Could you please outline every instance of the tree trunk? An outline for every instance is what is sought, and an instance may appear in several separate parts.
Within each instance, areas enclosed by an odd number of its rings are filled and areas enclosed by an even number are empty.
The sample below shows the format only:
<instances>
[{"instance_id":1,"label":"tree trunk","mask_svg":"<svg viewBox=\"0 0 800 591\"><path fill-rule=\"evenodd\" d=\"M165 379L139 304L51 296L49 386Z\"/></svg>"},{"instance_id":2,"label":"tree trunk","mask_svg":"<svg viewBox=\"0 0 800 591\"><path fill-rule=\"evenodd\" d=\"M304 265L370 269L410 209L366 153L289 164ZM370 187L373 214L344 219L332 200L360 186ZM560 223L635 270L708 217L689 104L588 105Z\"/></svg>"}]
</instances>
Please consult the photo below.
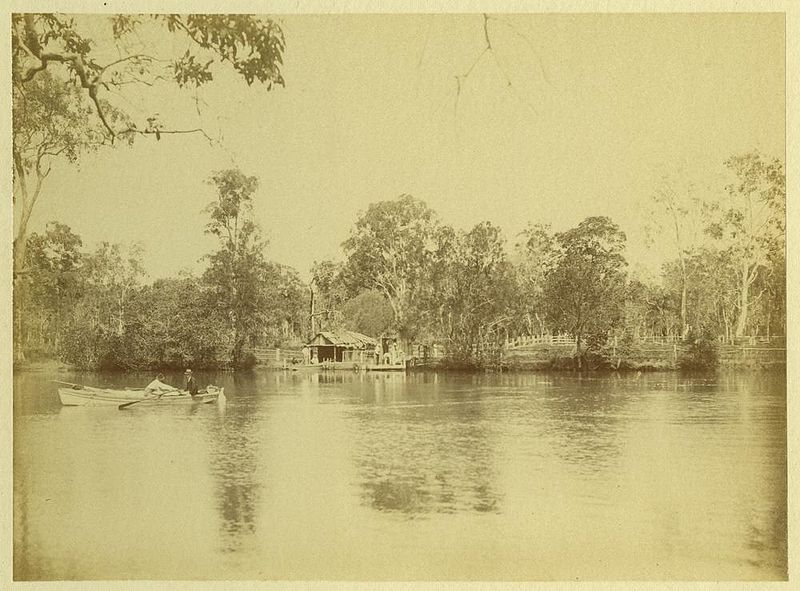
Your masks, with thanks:
<instances>
[{"instance_id":1,"label":"tree trunk","mask_svg":"<svg viewBox=\"0 0 800 591\"><path fill-rule=\"evenodd\" d=\"M24 287L22 278L15 273L13 284L13 365L24 363L26 361L22 339L23 334L23 311Z\"/></svg>"},{"instance_id":2,"label":"tree trunk","mask_svg":"<svg viewBox=\"0 0 800 591\"><path fill-rule=\"evenodd\" d=\"M735 335L738 337L744 336L748 318L749 288L751 282L749 264L745 262L742 266L740 271L741 277L741 281L739 298L740 310L739 316L737 320Z\"/></svg>"},{"instance_id":3,"label":"tree trunk","mask_svg":"<svg viewBox=\"0 0 800 591\"><path fill-rule=\"evenodd\" d=\"M32 192L29 192L27 173L22 162L21 154L16 150L12 150L14 165L14 193L13 198L15 209L18 205L21 211L19 227L13 242L13 285L14 359L15 364L21 363L25 361L22 338L24 319L23 307L25 299L25 289L22 277L24 272L27 241L27 226L34 206L39 196L43 181L49 171L43 173L37 163L36 170L36 180Z\"/></svg>"},{"instance_id":4,"label":"tree trunk","mask_svg":"<svg viewBox=\"0 0 800 591\"><path fill-rule=\"evenodd\" d=\"M13 244L13 289L14 353L14 364L22 363L26 360L22 341L23 325L24 282L23 278L27 236L27 224L29 216L26 214L24 205L27 200L23 197L23 211L20 221L20 226Z\"/></svg>"},{"instance_id":5,"label":"tree trunk","mask_svg":"<svg viewBox=\"0 0 800 591\"><path fill-rule=\"evenodd\" d=\"M681 313L682 335L685 338L689 330L688 322L687 299L687 276L685 260L682 255L680 259L681 269L681 281L682 285L681 290Z\"/></svg>"},{"instance_id":6,"label":"tree trunk","mask_svg":"<svg viewBox=\"0 0 800 591\"><path fill-rule=\"evenodd\" d=\"M577 359L578 371L582 369L581 341L581 334L579 331L576 335L576 355Z\"/></svg>"}]
</instances>

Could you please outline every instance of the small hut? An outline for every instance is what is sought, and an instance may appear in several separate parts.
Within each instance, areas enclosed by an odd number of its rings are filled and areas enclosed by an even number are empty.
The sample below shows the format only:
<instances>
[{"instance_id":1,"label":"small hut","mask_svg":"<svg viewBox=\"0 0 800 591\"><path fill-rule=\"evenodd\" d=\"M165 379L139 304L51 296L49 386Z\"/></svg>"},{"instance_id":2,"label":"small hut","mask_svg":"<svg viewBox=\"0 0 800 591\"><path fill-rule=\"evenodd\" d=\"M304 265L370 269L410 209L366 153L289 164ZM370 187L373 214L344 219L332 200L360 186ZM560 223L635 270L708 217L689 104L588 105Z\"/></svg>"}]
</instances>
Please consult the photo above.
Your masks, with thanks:
<instances>
[{"instance_id":1,"label":"small hut","mask_svg":"<svg viewBox=\"0 0 800 591\"><path fill-rule=\"evenodd\" d=\"M320 332L305 346L309 349L311 360L319 363L328 362L345 362L362 364L371 363L374 358L375 349L378 343L375 339L357 332L342 330L336 331L326 331Z\"/></svg>"}]
</instances>

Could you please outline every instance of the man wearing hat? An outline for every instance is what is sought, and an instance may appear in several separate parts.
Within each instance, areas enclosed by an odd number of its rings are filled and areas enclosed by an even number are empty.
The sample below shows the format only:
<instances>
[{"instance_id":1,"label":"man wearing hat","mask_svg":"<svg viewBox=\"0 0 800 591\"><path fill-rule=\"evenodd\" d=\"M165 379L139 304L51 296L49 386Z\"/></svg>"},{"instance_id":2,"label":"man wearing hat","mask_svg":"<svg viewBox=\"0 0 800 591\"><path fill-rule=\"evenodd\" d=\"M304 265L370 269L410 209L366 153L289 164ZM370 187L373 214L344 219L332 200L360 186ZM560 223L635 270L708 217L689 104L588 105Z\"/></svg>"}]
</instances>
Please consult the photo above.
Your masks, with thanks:
<instances>
[{"instance_id":1,"label":"man wearing hat","mask_svg":"<svg viewBox=\"0 0 800 591\"><path fill-rule=\"evenodd\" d=\"M198 394L198 387L196 382L192 374L192 370L187 368L185 372L186 384L186 389L189 393L193 397Z\"/></svg>"}]
</instances>

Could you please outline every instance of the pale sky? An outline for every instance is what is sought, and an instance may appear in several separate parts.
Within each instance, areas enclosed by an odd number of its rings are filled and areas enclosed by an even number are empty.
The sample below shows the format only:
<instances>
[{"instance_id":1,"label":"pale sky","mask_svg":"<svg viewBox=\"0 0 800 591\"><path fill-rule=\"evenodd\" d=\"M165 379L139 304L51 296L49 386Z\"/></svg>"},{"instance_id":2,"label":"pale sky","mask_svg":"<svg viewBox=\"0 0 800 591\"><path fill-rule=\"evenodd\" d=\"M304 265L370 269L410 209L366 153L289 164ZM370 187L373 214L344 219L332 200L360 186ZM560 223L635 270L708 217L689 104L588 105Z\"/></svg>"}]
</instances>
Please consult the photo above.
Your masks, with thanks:
<instances>
[{"instance_id":1,"label":"pale sky","mask_svg":"<svg viewBox=\"0 0 800 591\"><path fill-rule=\"evenodd\" d=\"M463 82L456 102L456 76L467 72L485 47L482 15L279 16L287 39L283 72L287 87L270 91L223 76L204 91L203 125L224 136L224 147L210 146L200 137L175 136L84 157L79 168L55 166L32 219L33 232L52 219L68 223L90 248L100 240L145 243L145 267L152 278L204 268L199 259L214 247L214 239L204 235L203 207L215 196L204 182L213 171L235 165L260 179L255 215L270 240L267 257L298 269L305 279L313 260L341 257L340 245L367 204L409 193L427 202L445 222L464 230L485 219L501 226L510 245L528 222L552 224L555 230L566 229L590 215L610 215L629 236L628 261L653 269L670 253L644 249L644 208L660 176L682 166L696 177L717 183L726 157L754 149L783 158L785 141L784 19L778 14L653 15L502 15L488 21L493 51L485 54ZM193 124L194 106L187 93L170 92L154 109L166 117L180 113L178 123Z\"/></svg>"}]
</instances>

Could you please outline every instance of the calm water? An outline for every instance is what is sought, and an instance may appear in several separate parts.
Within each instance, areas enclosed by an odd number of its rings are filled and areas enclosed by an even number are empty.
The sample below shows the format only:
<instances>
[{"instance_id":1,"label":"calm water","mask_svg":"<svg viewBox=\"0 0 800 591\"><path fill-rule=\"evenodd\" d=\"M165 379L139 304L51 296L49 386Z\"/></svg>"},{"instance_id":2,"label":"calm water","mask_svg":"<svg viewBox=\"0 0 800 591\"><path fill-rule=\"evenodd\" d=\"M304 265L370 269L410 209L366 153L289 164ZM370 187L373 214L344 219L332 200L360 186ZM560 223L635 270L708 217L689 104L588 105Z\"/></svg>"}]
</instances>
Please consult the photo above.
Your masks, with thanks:
<instances>
[{"instance_id":1,"label":"calm water","mask_svg":"<svg viewBox=\"0 0 800 591\"><path fill-rule=\"evenodd\" d=\"M582 378L563 374L461 375L265 372L246 375L200 374L200 383L224 384L228 403L190 408L111 408L61 407L51 378L106 386L145 385L151 376L21 372L14 377L14 566L16 579L330 579L344 580L785 579L787 572L786 521L786 381L780 374L726 374L694 379L670 373Z\"/></svg>"}]
</instances>

